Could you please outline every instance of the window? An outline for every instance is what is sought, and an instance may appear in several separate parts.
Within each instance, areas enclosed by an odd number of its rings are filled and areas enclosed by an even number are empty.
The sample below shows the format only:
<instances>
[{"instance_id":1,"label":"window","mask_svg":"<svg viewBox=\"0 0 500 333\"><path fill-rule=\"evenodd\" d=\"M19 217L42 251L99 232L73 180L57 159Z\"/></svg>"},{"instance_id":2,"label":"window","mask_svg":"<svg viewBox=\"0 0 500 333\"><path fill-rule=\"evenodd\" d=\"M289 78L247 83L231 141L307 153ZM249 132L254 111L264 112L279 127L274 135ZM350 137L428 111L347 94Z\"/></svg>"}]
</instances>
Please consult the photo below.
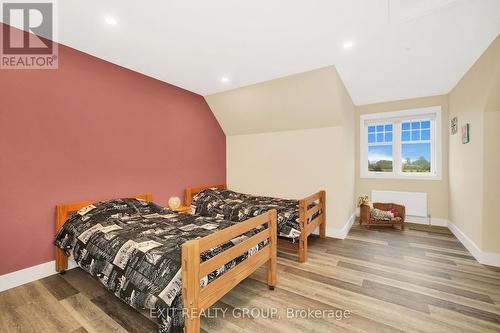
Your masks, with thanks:
<instances>
[{"instance_id":1,"label":"window","mask_svg":"<svg viewBox=\"0 0 500 333\"><path fill-rule=\"evenodd\" d=\"M410 121L401 123L401 142L402 172L416 172L431 173L431 120L425 120L423 121Z\"/></svg>"},{"instance_id":2,"label":"window","mask_svg":"<svg viewBox=\"0 0 500 333\"><path fill-rule=\"evenodd\" d=\"M440 179L441 171L441 107L436 107L364 115L360 116L360 171L361 177L368 178L395 178Z\"/></svg>"},{"instance_id":3,"label":"window","mask_svg":"<svg viewBox=\"0 0 500 333\"><path fill-rule=\"evenodd\" d=\"M368 126L368 167L369 171L378 172L393 172L393 143L393 125L389 122L388 124L372 125Z\"/></svg>"}]
</instances>

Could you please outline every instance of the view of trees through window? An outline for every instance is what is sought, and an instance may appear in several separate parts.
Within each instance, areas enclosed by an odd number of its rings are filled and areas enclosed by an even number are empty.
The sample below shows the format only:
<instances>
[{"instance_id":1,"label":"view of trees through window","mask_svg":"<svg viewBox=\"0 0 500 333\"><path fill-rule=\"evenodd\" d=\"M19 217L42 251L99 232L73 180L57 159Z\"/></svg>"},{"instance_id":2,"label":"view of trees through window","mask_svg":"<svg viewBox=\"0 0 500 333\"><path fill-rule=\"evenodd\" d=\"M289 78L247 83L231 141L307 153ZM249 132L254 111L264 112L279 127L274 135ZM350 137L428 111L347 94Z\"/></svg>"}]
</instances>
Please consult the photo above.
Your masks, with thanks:
<instances>
[{"instance_id":1,"label":"view of trees through window","mask_svg":"<svg viewBox=\"0 0 500 333\"><path fill-rule=\"evenodd\" d=\"M430 152L431 148L429 143L418 143L416 144L403 144L402 147L402 172L431 172Z\"/></svg>"},{"instance_id":2,"label":"view of trees through window","mask_svg":"<svg viewBox=\"0 0 500 333\"><path fill-rule=\"evenodd\" d=\"M392 149L392 144L390 145L384 145L368 146L368 157L369 171L378 172L393 172Z\"/></svg>"},{"instance_id":3,"label":"view of trees through window","mask_svg":"<svg viewBox=\"0 0 500 333\"><path fill-rule=\"evenodd\" d=\"M402 122L400 128L401 147L400 151L401 155L401 172L408 172L427 173L431 172L431 122L428 120L412 121ZM389 123L385 124L368 126L368 169L372 172L393 172L393 124Z\"/></svg>"},{"instance_id":4,"label":"view of trees through window","mask_svg":"<svg viewBox=\"0 0 500 333\"><path fill-rule=\"evenodd\" d=\"M401 125L401 134L402 148L401 152L402 162L402 172L431 172L431 162L430 158L431 152L431 123L428 119L423 121L419 121L403 122Z\"/></svg>"}]
</instances>

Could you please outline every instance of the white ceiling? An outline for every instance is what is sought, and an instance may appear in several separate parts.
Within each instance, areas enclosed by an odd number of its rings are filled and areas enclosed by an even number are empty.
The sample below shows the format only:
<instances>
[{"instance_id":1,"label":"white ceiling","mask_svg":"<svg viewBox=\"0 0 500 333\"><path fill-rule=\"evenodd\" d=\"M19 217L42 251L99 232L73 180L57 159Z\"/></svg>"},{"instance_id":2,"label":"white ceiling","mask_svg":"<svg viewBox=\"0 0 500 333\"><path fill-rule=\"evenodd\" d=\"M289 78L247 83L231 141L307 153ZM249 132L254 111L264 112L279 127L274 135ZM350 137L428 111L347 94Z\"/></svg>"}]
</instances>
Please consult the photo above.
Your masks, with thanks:
<instances>
[{"instance_id":1,"label":"white ceiling","mask_svg":"<svg viewBox=\"0 0 500 333\"><path fill-rule=\"evenodd\" d=\"M58 0L58 40L62 43L101 58L203 95L207 95L325 66L335 65L356 105L399 99L448 93L500 31L500 0L246 0L150 0L146 1L124 0ZM349 49L343 49L342 44L351 39L355 45ZM117 24L113 26L105 22L107 17L115 18ZM229 77L229 82L220 82L223 76Z\"/></svg>"}]
</instances>

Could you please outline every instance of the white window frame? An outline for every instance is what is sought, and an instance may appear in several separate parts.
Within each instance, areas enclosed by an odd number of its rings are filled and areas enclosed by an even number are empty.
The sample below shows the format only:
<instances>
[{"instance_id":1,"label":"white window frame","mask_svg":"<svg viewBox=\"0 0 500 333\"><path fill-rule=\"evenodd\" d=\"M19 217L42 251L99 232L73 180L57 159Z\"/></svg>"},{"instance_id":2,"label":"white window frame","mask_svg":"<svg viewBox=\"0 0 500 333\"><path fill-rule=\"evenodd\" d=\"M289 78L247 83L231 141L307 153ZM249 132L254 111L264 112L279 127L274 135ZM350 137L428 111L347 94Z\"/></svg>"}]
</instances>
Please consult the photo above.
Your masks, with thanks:
<instances>
[{"instance_id":1,"label":"white window frame","mask_svg":"<svg viewBox=\"0 0 500 333\"><path fill-rule=\"evenodd\" d=\"M371 114L364 114L360 116L360 178L387 179L408 179L431 180L441 180L442 174L442 110L440 106L433 106L424 108L412 109L390 112ZM402 166L401 149L402 145L401 136L401 123L413 120L431 120L431 172L427 173L411 172L402 172ZM384 124L392 122L393 128L393 139L392 143L393 149L393 172L376 172L368 170L368 125Z\"/></svg>"}]
</instances>

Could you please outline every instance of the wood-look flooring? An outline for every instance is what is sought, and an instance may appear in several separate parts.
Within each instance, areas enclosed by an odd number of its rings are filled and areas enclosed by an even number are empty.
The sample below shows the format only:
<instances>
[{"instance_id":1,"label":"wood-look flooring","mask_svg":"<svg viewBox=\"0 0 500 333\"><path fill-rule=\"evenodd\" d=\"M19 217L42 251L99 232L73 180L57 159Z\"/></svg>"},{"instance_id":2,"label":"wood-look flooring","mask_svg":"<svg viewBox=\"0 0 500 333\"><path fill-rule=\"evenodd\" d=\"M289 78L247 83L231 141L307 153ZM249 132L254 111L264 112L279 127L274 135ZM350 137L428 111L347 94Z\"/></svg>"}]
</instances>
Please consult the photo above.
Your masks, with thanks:
<instances>
[{"instance_id":1,"label":"wood-look flooring","mask_svg":"<svg viewBox=\"0 0 500 333\"><path fill-rule=\"evenodd\" d=\"M266 272L263 268L244 281L214 306L227 310L225 318L202 318L203 332L447 332L500 332L500 270L479 264L446 228L411 225L402 233L398 228L376 227L368 230L355 225L345 240L311 238L308 263L299 264L293 254L279 253L278 287L273 291L267 289ZM144 313L137 312L108 292L80 269L73 269L62 275L55 275L0 293L0 332L156 332L156 324ZM350 310L350 316L346 318L328 316L316 318L286 318L286 309ZM279 308L278 316L267 318L271 308ZM245 307L259 309L246 315L243 311Z\"/></svg>"}]
</instances>

